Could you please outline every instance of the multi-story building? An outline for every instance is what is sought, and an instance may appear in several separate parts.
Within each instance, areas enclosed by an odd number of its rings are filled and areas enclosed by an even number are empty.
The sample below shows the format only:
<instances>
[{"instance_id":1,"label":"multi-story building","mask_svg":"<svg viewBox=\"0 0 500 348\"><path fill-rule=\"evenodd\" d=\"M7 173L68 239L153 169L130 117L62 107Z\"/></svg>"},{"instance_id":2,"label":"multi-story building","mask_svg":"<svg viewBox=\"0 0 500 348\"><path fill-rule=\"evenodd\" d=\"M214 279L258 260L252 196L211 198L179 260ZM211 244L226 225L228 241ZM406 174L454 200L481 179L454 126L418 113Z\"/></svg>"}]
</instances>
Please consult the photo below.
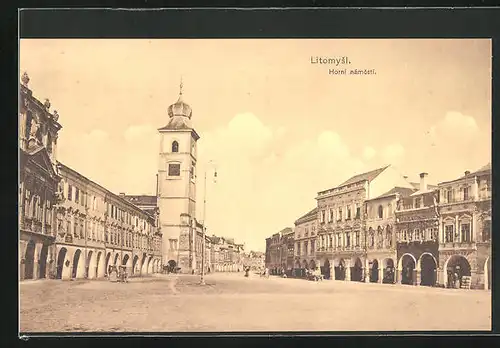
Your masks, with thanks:
<instances>
[{"instance_id":1,"label":"multi-story building","mask_svg":"<svg viewBox=\"0 0 500 348\"><path fill-rule=\"evenodd\" d=\"M455 180L439 183L439 190L440 203L439 212L439 273L438 280L440 284L448 287L452 285L450 275L456 272L461 276L471 277L470 288L491 289L491 283L491 164L487 165L472 173L467 171L463 176Z\"/></svg>"},{"instance_id":2,"label":"multi-story building","mask_svg":"<svg viewBox=\"0 0 500 348\"><path fill-rule=\"evenodd\" d=\"M249 266L252 271L257 271L257 270L261 271L265 266L265 254L261 252L257 252L251 251L248 253L244 254L243 264L245 268Z\"/></svg>"},{"instance_id":3,"label":"multi-story building","mask_svg":"<svg viewBox=\"0 0 500 348\"><path fill-rule=\"evenodd\" d=\"M156 227L156 216L144 211L130 202L121 195L116 195L72 169L62 163L58 163L58 170L62 179L60 185L63 199L57 210L57 232L56 237L57 257L56 268L54 276L58 279L79 278L86 278L91 279L103 277L107 273L109 265L120 266L125 266L130 276L148 274L160 271L162 267L161 258L161 234Z\"/></svg>"},{"instance_id":4,"label":"multi-story building","mask_svg":"<svg viewBox=\"0 0 500 348\"><path fill-rule=\"evenodd\" d=\"M144 274L159 270L161 257L161 234L156 230L155 217L148 214L75 171L56 160L58 132L62 128L58 121L59 116L57 111L50 112L50 102L46 99L44 104L34 97L28 86L29 78L26 73L22 76L20 115L20 198L19 202L20 246L20 279L55 278L59 279L80 278L96 278L103 277L109 264L124 265L129 269L129 274Z\"/></svg>"},{"instance_id":5,"label":"multi-story building","mask_svg":"<svg viewBox=\"0 0 500 348\"><path fill-rule=\"evenodd\" d=\"M316 253L317 264L322 268L324 276L340 280L362 281L368 276L369 266L366 256L365 219L364 203L368 199L380 196L394 187L412 188L413 186L399 173L392 166L387 166L372 171L356 175L336 187L319 192L316 198L318 203L318 217L319 221L318 232L318 249Z\"/></svg>"},{"instance_id":6,"label":"multi-story building","mask_svg":"<svg viewBox=\"0 0 500 348\"><path fill-rule=\"evenodd\" d=\"M266 262L266 267L270 270L270 274L274 275L281 274L282 270L284 266L282 262L284 249L282 243L282 237L280 232L272 235L270 239L269 248L269 258ZM266 249L266 254L268 251Z\"/></svg>"},{"instance_id":7,"label":"multi-story building","mask_svg":"<svg viewBox=\"0 0 500 348\"><path fill-rule=\"evenodd\" d=\"M234 243L234 239L230 238L220 237L214 235L209 238L211 243L211 259L210 257L211 270L218 272L237 272L243 270L243 245Z\"/></svg>"},{"instance_id":8,"label":"multi-story building","mask_svg":"<svg viewBox=\"0 0 500 348\"><path fill-rule=\"evenodd\" d=\"M29 78L25 72L21 78L19 114L19 158L20 162L18 215L19 219L19 267L20 279L31 279L46 278L54 271L56 254L55 238L56 234L55 221L56 210L59 200L58 186L60 179L56 168L57 154L57 138L62 127L58 122L59 115L56 111L50 112L50 103L47 98L43 104L33 96L32 91L28 88Z\"/></svg>"},{"instance_id":9,"label":"multi-story building","mask_svg":"<svg viewBox=\"0 0 500 348\"><path fill-rule=\"evenodd\" d=\"M419 187L417 191L406 197L400 197L395 210L397 238L397 254L398 260L396 276L396 281L403 284L435 286L437 279L437 271L439 263L438 246L438 202L439 198L435 186L431 186L427 184L427 173L421 173Z\"/></svg>"},{"instance_id":10,"label":"multi-story building","mask_svg":"<svg viewBox=\"0 0 500 348\"><path fill-rule=\"evenodd\" d=\"M413 194L416 190L411 188L403 187L394 187L394 188L378 197L366 200L365 205L366 216L365 225L366 239L365 237L366 255L368 262L368 276L364 280L368 282L395 283L395 266L397 262L395 223L395 212L398 200Z\"/></svg>"},{"instance_id":11,"label":"multi-story building","mask_svg":"<svg viewBox=\"0 0 500 348\"><path fill-rule=\"evenodd\" d=\"M204 269L205 273L212 270L210 266L211 264L211 241L210 237L203 234L203 226L200 222L196 222L196 233L194 245L195 245L196 269L199 272L201 272L202 266L202 260L204 257ZM205 238L205 252L203 252L203 238Z\"/></svg>"},{"instance_id":12,"label":"multi-story building","mask_svg":"<svg viewBox=\"0 0 500 348\"><path fill-rule=\"evenodd\" d=\"M271 263L271 253L272 237L268 237L267 239L266 237L266 245L264 262L264 266L268 269Z\"/></svg>"},{"instance_id":13,"label":"multi-story building","mask_svg":"<svg viewBox=\"0 0 500 348\"><path fill-rule=\"evenodd\" d=\"M281 244L280 248L281 252L281 268L288 276L292 275L293 266L294 260L294 231L291 227L287 227L280 232L281 238Z\"/></svg>"},{"instance_id":14,"label":"multi-story building","mask_svg":"<svg viewBox=\"0 0 500 348\"><path fill-rule=\"evenodd\" d=\"M316 251L317 225L318 222L317 217L317 207L316 207L296 220L294 224L295 225L294 232L294 277L301 277L305 276L305 269L316 269L316 262L315 255Z\"/></svg>"},{"instance_id":15,"label":"multi-story building","mask_svg":"<svg viewBox=\"0 0 500 348\"><path fill-rule=\"evenodd\" d=\"M157 196L149 195L127 195L124 193L120 193L120 196L141 209L148 213L152 216L155 216L158 222L159 213L159 210L157 202ZM158 223L156 224L158 227Z\"/></svg>"}]
</instances>

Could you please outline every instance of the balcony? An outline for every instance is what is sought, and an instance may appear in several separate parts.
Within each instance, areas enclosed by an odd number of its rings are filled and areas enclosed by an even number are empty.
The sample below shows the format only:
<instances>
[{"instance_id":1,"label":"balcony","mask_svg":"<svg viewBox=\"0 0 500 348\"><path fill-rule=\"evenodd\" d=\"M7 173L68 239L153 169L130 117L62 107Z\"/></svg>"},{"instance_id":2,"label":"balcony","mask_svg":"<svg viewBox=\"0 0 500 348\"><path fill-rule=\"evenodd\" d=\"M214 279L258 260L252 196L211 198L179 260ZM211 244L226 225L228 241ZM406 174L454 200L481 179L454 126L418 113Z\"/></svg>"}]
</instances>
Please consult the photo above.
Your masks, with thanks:
<instances>
[{"instance_id":1,"label":"balcony","mask_svg":"<svg viewBox=\"0 0 500 348\"><path fill-rule=\"evenodd\" d=\"M450 200L447 200L445 199L439 204L443 205L461 203L469 203L478 200L473 197L468 197L467 199L459 198L454 198Z\"/></svg>"},{"instance_id":2,"label":"balcony","mask_svg":"<svg viewBox=\"0 0 500 348\"><path fill-rule=\"evenodd\" d=\"M450 242L440 243L439 248L442 249L476 249L476 243L471 241L469 242L460 242L456 241L458 242Z\"/></svg>"}]
</instances>

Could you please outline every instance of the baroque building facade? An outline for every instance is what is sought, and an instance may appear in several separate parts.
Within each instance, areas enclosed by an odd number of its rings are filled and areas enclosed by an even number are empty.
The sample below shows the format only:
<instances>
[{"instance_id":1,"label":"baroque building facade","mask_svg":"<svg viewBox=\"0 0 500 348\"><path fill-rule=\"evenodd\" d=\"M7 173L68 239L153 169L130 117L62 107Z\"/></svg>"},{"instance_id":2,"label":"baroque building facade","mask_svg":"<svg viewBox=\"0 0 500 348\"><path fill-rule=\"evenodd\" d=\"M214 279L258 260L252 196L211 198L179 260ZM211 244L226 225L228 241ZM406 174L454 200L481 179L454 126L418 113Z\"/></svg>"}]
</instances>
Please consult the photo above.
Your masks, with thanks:
<instances>
[{"instance_id":1,"label":"baroque building facade","mask_svg":"<svg viewBox=\"0 0 500 348\"><path fill-rule=\"evenodd\" d=\"M280 232L274 234L266 240L266 260L265 264L268 269L270 274L275 275L281 274L283 265L282 262L283 257L282 256L284 249L282 242L282 237Z\"/></svg>"},{"instance_id":2,"label":"baroque building facade","mask_svg":"<svg viewBox=\"0 0 500 348\"><path fill-rule=\"evenodd\" d=\"M20 161L19 211L20 245L19 252L21 280L45 278L65 279L86 278L91 279L103 277L106 273L108 265L125 265L131 274L145 274L157 271L161 268L161 235L156 228L156 216L145 212L72 169L57 161L57 141L61 127L57 111L50 112L50 101L46 100L43 104L36 98L28 87L29 78L26 73L22 76L19 133Z\"/></svg>"},{"instance_id":3,"label":"baroque building facade","mask_svg":"<svg viewBox=\"0 0 500 348\"><path fill-rule=\"evenodd\" d=\"M56 249L55 243L56 233L56 211L60 198L58 190L60 177L57 171L57 140L62 126L58 123L59 116L57 111L50 112L50 102L47 98L43 104L33 95L32 90L28 88L29 80L28 76L25 72L21 78L19 114L19 195L18 199L19 235L19 272L20 280L31 279L47 278L52 274L55 265Z\"/></svg>"},{"instance_id":4,"label":"baroque building facade","mask_svg":"<svg viewBox=\"0 0 500 348\"><path fill-rule=\"evenodd\" d=\"M128 201L122 195L113 193L62 163L58 163L59 172L61 176L60 189L62 193L62 201L59 205L57 212L57 233L56 240L57 250L56 279L82 278L91 279L104 277L108 272L109 266L124 266L130 276L144 275L158 272L162 269L161 258L161 233L157 228L157 216L146 212Z\"/></svg>"},{"instance_id":5,"label":"baroque building facade","mask_svg":"<svg viewBox=\"0 0 500 348\"><path fill-rule=\"evenodd\" d=\"M491 184L492 180L490 163L472 173L467 170L464 175L457 179L439 184L440 207L439 226L439 283L444 286L449 287L453 286L450 275L456 272L461 276L470 277L470 288L491 289Z\"/></svg>"},{"instance_id":6,"label":"baroque building facade","mask_svg":"<svg viewBox=\"0 0 500 348\"><path fill-rule=\"evenodd\" d=\"M293 276L298 277L304 277L306 269L316 269L316 254L317 228L318 222L317 215L318 209L316 207L297 219L294 224L295 225L294 232L294 263Z\"/></svg>"},{"instance_id":7,"label":"baroque building facade","mask_svg":"<svg viewBox=\"0 0 500 348\"><path fill-rule=\"evenodd\" d=\"M337 187L319 192L317 196L319 226L318 231L318 249L316 253L317 262L323 271L324 277L339 280L365 281L369 276L370 267L366 252L366 212L365 201L383 194L395 186L409 188L413 187L406 179L391 166L386 166L381 168L353 176Z\"/></svg>"},{"instance_id":8,"label":"baroque building facade","mask_svg":"<svg viewBox=\"0 0 500 348\"><path fill-rule=\"evenodd\" d=\"M211 267L211 271L218 272L237 272L243 270L244 262L244 245L235 243L233 238L218 237L213 235L208 239L210 240L211 256L210 261Z\"/></svg>"},{"instance_id":9,"label":"baroque building facade","mask_svg":"<svg viewBox=\"0 0 500 348\"><path fill-rule=\"evenodd\" d=\"M294 264L294 229L287 227L280 232L281 236L281 246L282 250L281 254L282 258L281 261L283 272L288 276L292 276Z\"/></svg>"},{"instance_id":10,"label":"baroque building facade","mask_svg":"<svg viewBox=\"0 0 500 348\"><path fill-rule=\"evenodd\" d=\"M261 271L265 266L265 253L259 252L251 251L247 253L244 253L243 258L243 264L244 268L249 267L253 271Z\"/></svg>"},{"instance_id":11,"label":"baroque building facade","mask_svg":"<svg viewBox=\"0 0 500 348\"><path fill-rule=\"evenodd\" d=\"M406 197L401 197L398 202L395 214L396 218L397 240L397 254L398 260L396 276L396 281L401 284L435 286L437 281L437 275L439 262L438 247L438 235L439 219L438 204L439 199L435 186L428 185L427 180L428 173L421 173L419 188L417 191Z\"/></svg>"},{"instance_id":12,"label":"baroque building facade","mask_svg":"<svg viewBox=\"0 0 500 348\"><path fill-rule=\"evenodd\" d=\"M395 283L396 262L397 263L395 219L395 212L398 200L415 192L413 188L396 187L376 198L370 199L365 201L366 218L365 222L366 244L366 255L368 262L368 275L365 279L366 282Z\"/></svg>"}]
</instances>

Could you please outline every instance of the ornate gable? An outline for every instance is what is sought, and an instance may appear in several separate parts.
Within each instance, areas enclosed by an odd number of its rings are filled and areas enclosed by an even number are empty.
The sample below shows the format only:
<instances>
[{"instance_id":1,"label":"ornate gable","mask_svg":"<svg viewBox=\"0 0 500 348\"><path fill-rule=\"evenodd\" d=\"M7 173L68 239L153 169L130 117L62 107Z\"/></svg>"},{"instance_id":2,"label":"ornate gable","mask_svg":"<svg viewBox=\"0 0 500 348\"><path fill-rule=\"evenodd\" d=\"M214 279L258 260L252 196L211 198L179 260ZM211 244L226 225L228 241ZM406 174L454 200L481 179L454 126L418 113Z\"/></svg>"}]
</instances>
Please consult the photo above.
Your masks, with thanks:
<instances>
[{"instance_id":1,"label":"ornate gable","mask_svg":"<svg viewBox=\"0 0 500 348\"><path fill-rule=\"evenodd\" d=\"M45 147L41 147L33 149L26 151L26 164L36 168L47 177L57 182L60 178L55 169L51 161L47 151Z\"/></svg>"}]
</instances>

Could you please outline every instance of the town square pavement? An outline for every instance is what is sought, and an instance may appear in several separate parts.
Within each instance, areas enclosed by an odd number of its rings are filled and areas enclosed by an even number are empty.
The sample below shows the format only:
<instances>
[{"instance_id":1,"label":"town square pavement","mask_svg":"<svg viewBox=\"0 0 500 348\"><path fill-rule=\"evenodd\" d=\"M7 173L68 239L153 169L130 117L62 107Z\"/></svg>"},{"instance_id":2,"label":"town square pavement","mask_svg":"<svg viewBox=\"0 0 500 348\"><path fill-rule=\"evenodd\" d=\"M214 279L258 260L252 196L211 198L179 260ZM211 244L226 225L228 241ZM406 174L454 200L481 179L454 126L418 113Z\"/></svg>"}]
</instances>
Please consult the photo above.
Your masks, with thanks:
<instances>
[{"instance_id":1,"label":"town square pavement","mask_svg":"<svg viewBox=\"0 0 500 348\"><path fill-rule=\"evenodd\" d=\"M352 331L491 330L491 291L449 289L337 281L312 282L304 280L273 277L266 279L253 274L247 279L240 273L217 273L206 276L206 286L199 286L199 276L187 275L158 275L147 278L134 278L128 283L114 283L103 280L84 280L70 281L50 280L24 281L20 283L20 329L21 333L40 332L110 332L263 331Z\"/></svg>"}]
</instances>

